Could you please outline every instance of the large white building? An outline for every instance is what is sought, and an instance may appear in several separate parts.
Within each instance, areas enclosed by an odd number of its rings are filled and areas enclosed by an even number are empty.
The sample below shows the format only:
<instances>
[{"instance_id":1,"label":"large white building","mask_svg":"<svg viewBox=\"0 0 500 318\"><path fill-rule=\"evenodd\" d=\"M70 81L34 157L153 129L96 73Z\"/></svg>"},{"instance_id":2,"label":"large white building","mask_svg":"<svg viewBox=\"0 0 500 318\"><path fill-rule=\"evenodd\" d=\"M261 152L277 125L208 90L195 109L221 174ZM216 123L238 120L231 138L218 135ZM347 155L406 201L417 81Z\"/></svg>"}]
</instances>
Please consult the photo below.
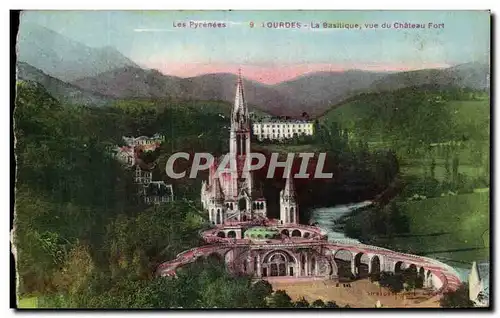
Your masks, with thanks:
<instances>
[{"instance_id":1,"label":"large white building","mask_svg":"<svg viewBox=\"0 0 500 318\"><path fill-rule=\"evenodd\" d=\"M258 140L270 139L271 140L278 140L289 139L295 137L302 136L300 135L310 136L314 135L314 123L309 121L293 120L295 121L269 121L259 122L253 123L253 133Z\"/></svg>"}]
</instances>

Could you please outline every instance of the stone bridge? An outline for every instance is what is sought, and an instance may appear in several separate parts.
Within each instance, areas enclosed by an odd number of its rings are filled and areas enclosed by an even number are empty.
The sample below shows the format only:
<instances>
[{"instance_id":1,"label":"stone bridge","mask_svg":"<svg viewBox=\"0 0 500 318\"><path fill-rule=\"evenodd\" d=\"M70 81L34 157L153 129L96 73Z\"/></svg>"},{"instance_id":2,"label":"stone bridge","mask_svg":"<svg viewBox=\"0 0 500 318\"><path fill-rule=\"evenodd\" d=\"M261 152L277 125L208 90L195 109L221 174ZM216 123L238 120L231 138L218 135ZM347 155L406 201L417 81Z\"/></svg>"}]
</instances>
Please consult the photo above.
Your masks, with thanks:
<instances>
[{"instance_id":1,"label":"stone bridge","mask_svg":"<svg viewBox=\"0 0 500 318\"><path fill-rule=\"evenodd\" d=\"M215 254L223 258L231 272L242 272L266 279L271 276L289 276L302 277L306 279L326 279L337 278L341 270L346 270L356 277L382 271L392 272L396 273L408 268L412 269L424 280L424 287L432 288L436 294L451 290L456 290L461 283L458 273L451 266L430 258L397 252L387 249L369 245L348 243L341 241L329 241L303 237L304 233L323 234L318 228L307 226L290 226L284 225L279 227L280 231L302 228L302 236L288 239L268 239L261 242L249 239L233 237L229 238L216 236L222 229L216 228L204 232L204 238L209 242L212 237L214 243L194 248L178 254L174 260L163 263L157 268L157 276L174 276L177 269L182 266L193 262L200 257L206 257ZM288 256L287 265L283 267L283 274L272 274L272 266L268 270L266 262L273 253ZM299 256L297 251L314 250L317 256L307 257ZM260 254L250 254L250 251L266 251ZM323 264L327 267L326 271L321 272ZM230 232L231 228L224 228L223 231ZM319 263L322 254L323 263ZM263 276L262 269L266 268Z\"/></svg>"}]
</instances>

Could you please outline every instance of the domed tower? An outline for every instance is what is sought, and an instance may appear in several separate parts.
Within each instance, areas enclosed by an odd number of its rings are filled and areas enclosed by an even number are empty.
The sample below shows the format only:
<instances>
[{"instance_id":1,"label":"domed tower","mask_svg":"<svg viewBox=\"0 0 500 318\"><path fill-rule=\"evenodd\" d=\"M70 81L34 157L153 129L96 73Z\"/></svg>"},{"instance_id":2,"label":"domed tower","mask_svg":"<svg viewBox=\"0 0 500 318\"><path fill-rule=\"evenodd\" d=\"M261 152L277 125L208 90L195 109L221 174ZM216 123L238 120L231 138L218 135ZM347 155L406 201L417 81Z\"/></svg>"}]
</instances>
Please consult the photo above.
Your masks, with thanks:
<instances>
[{"instance_id":1,"label":"domed tower","mask_svg":"<svg viewBox=\"0 0 500 318\"><path fill-rule=\"evenodd\" d=\"M299 214L297 200L296 202L296 197L293 180L291 169L290 170L288 176L286 180L285 187L280 193L280 219L283 224L292 223L298 224L298 218Z\"/></svg>"}]
</instances>

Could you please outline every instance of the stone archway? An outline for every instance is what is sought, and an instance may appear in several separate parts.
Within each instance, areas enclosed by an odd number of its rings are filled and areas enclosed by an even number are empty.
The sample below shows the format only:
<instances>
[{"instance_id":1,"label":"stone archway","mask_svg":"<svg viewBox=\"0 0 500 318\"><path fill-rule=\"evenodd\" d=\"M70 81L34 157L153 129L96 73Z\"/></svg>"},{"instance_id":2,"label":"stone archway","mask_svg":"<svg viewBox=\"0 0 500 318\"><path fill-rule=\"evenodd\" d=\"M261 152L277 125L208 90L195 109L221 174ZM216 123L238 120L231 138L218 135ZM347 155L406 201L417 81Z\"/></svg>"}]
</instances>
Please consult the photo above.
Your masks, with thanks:
<instances>
[{"instance_id":1,"label":"stone archway","mask_svg":"<svg viewBox=\"0 0 500 318\"><path fill-rule=\"evenodd\" d=\"M395 264L394 269L394 273L399 273L403 271L404 267L404 262L401 261L397 261Z\"/></svg>"},{"instance_id":2,"label":"stone archway","mask_svg":"<svg viewBox=\"0 0 500 318\"><path fill-rule=\"evenodd\" d=\"M285 229L281 231L281 234L285 236L289 237L290 235L289 231L286 229Z\"/></svg>"},{"instance_id":3,"label":"stone archway","mask_svg":"<svg viewBox=\"0 0 500 318\"><path fill-rule=\"evenodd\" d=\"M425 271L424 267L420 267L419 271L418 272L416 287L419 288L421 288L425 286Z\"/></svg>"},{"instance_id":4,"label":"stone archway","mask_svg":"<svg viewBox=\"0 0 500 318\"><path fill-rule=\"evenodd\" d=\"M405 282L406 282L411 285L415 288L417 284L418 274L417 266L415 264L411 264L406 268L405 268L403 272L405 280Z\"/></svg>"},{"instance_id":5,"label":"stone archway","mask_svg":"<svg viewBox=\"0 0 500 318\"><path fill-rule=\"evenodd\" d=\"M342 249L338 249L333 255L333 259L337 267L339 281L350 281L354 279L353 266L353 257L352 253L348 250Z\"/></svg>"},{"instance_id":6,"label":"stone archway","mask_svg":"<svg viewBox=\"0 0 500 318\"><path fill-rule=\"evenodd\" d=\"M369 257L365 254L361 252L355 255L354 260L355 273L356 277L360 278L364 278L368 276L369 274L369 265L370 261Z\"/></svg>"},{"instance_id":7,"label":"stone archway","mask_svg":"<svg viewBox=\"0 0 500 318\"><path fill-rule=\"evenodd\" d=\"M294 276L296 271L296 261L294 257L287 252L282 250L273 251L264 256L262 266L268 276Z\"/></svg>"},{"instance_id":8,"label":"stone archway","mask_svg":"<svg viewBox=\"0 0 500 318\"><path fill-rule=\"evenodd\" d=\"M224 232L223 231L219 231L217 234L217 236L221 238L225 238L226 236Z\"/></svg>"},{"instance_id":9,"label":"stone archway","mask_svg":"<svg viewBox=\"0 0 500 318\"><path fill-rule=\"evenodd\" d=\"M301 237L301 232L299 230L295 229L294 231L293 229L291 236L294 237Z\"/></svg>"},{"instance_id":10,"label":"stone archway","mask_svg":"<svg viewBox=\"0 0 500 318\"><path fill-rule=\"evenodd\" d=\"M425 278L425 283L426 287L432 287L433 285L433 281L432 283L433 277L433 275L431 271L429 270L427 270Z\"/></svg>"},{"instance_id":11,"label":"stone archway","mask_svg":"<svg viewBox=\"0 0 500 318\"><path fill-rule=\"evenodd\" d=\"M371 265L370 274L380 274L381 270L381 264L380 259L378 255L374 255L371 259L370 261Z\"/></svg>"},{"instance_id":12,"label":"stone archway","mask_svg":"<svg viewBox=\"0 0 500 318\"><path fill-rule=\"evenodd\" d=\"M236 238L236 232L232 230L230 231L228 231L227 236L229 238Z\"/></svg>"}]
</instances>

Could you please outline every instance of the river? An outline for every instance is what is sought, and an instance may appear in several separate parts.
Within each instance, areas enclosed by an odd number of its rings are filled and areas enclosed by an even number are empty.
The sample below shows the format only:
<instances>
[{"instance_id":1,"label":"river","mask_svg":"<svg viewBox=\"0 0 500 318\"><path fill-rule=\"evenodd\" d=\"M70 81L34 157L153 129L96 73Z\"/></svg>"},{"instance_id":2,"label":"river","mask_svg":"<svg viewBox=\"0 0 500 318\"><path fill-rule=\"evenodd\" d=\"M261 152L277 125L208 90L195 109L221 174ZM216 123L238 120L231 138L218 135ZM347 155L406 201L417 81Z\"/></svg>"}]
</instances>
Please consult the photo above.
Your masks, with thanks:
<instances>
[{"instance_id":1,"label":"river","mask_svg":"<svg viewBox=\"0 0 500 318\"><path fill-rule=\"evenodd\" d=\"M357 239L347 238L343 232L333 230L335 227L335 220L337 220L343 216L350 213L355 210L361 208L366 207L372 204L372 201L362 201L364 202L353 203L331 207L317 208L312 210L310 224L316 223L316 225L328 233L328 240L331 241L340 241L339 240L352 243L360 243ZM467 281L470 270L469 268L463 268L448 264L455 268L459 274L462 281Z\"/></svg>"},{"instance_id":2,"label":"river","mask_svg":"<svg viewBox=\"0 0 500 318\"><path fill-rule=\"evenodd\" d=\"M334 229L335 221L345 215L350 213L355 210L361 208L371 205L373 201L362 201L364 202L353 203L331 207L317 208L312 210L310 223L312 224L317 223L317 226L321 228L327 232L329 241L336 241L341 240L350 242L355 243L359 243L358 239L347 238L343 232L335 231Z\"/></svg>"}]
</instances>

